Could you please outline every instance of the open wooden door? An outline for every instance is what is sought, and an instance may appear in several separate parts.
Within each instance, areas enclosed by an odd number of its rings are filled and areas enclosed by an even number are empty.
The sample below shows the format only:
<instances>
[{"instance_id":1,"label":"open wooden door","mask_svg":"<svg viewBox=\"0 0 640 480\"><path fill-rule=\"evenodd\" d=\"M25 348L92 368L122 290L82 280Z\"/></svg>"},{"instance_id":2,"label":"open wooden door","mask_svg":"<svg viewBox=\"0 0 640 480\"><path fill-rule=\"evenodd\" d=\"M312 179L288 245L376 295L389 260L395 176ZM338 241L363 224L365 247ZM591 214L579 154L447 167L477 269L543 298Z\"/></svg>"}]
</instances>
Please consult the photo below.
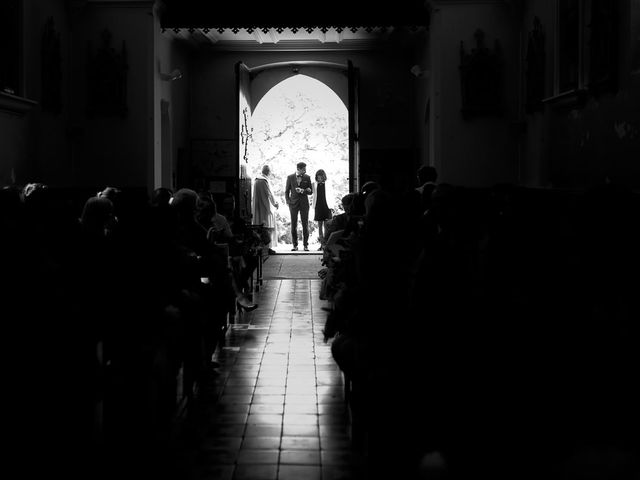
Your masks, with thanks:
<instances>
[{"instance_id":1,"label":"open wooden door","mask_svg":"<svg viewBox=\"0 0 640 480\"><path fill-rule=\"evenodd\" d=\"M250 70L242 61L236 62L236 82L237 98L236 121L237 129L236 133L237 147L237 187L234 193L236 204L236 208L239 216L249 222L251 221L251 200L252 190L251 179L248 174L247 169L248 158L247 160L248 144L251 140L251 134L252 130L251 123L252 112L251 91L251 79Z\"/></svg>"},{"instance_id":2,"label":"open wooden door","mask_svg":"<svg viewBox=\"0 0 640 480\"><path fill-rule=\"evenodd\" d=\"M357 192L360 187L359 129L358 114L358 91L359 69L355 68L350 60L348 62L348 103L349 125L349 192Z\"/></svg>"}]
</instances>

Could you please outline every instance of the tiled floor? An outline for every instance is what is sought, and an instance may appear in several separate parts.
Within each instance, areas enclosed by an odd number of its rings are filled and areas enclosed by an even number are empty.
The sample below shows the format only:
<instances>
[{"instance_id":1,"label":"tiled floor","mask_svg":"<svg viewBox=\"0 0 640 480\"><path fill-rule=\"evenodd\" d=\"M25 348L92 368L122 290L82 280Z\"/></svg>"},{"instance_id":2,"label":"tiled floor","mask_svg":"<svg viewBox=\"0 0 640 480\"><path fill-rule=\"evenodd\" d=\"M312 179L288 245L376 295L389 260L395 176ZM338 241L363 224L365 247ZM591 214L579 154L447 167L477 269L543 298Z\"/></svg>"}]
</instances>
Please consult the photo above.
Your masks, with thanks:
<instances>
[{"instance_id":1,"label":"tiled floor","mask_svg":"<svg viewBox=\"0 0 640 480\"><path fill-rule=\"evenodd\" d=\"M362 459L351 447L349 421L344 402L342 376L331 356L329 345L324 343L322 333L326 312L321 309L327 306L319 297L320 280L314 279L265 279L262 288L254 297L260 308L243 316L228 332L225 345L217 357L219 373L212 382L211 391L203 393L196 412L189 420L201 433L193 447L194 479L221 480L303 479L308 480L351 479L360 478Z\"/></svg>"},{"instance_id":2,"label":"tiled floor","mask_svg":"<svg viewBox=\"0 0 640 480\"><path fill-rule=\"evenodd\" d=\"M266 256L263 266L263 279L318 279L318 272L322 267L322 256L320 252L315 252L302 254L296 253L289 253Z\"/></svg>"},{"instance_id":3,"label":"tiled floor","mask_svg":"<svg viewBox=\"0 0 640 480\"><path fill-rule=\"evenodd\" d=\"M293 245L291 244L281 243L275 246L271 246L277 253L282 254L289 254L293 253L299 255L303 255L311 253L317 252L320 246L317 238L310 238L308 246L310 251L306 252L303 249L302 241L298 244L299 250L295 252L295 253L291 251Z\"/></svg>"}]
</instances>

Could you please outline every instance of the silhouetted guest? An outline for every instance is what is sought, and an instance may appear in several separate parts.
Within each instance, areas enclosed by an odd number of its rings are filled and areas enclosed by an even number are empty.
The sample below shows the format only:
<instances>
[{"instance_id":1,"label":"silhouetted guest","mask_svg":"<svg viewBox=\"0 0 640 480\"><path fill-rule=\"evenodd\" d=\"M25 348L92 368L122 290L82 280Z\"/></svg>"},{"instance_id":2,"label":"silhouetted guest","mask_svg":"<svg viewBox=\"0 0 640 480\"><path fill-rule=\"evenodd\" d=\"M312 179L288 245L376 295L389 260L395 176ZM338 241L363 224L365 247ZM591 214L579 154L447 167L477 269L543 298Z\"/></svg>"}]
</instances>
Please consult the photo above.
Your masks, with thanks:
<instances>
[{"instance_id":1,"label":"silhouetted guest","mask_svg":"<svg viewBox=\"0 0 640 480\"><path fill-rule=\"evenodd\" d=\"M254 250L260 240L256 233L248 227L247 222L239 215L235 206L235 198L231 195L226 195L223 201L225 215L217 215L209 232L209 237L213 242L227 244L228 250L229 262L233 277L233 286L236 293L237 306L248 311L255 309L258 305L252 302L249 282L257 266L257 257Z\"/></svg>"},{"instance_id":2,"label":"silhouetted guest","mask_svg":"<svg viewBox=\"0 0 640 480\"><path fill-rule=\"evenodd\" d=\"M152 206L169 206L173 193L172 189L165 187L159 187L153 190L150 202Z\"/></svg>"},{"instance_id":3,"label":"silhouetted guest","mask_svg":"<svg viewBox=\"0 0 640 480\"><path fill-rule=\"evenodd\" d=\"M344 212L336 215L331 219L326 222L324 238L324 243L328 242L332 234L335 232L346 229L351 217L352 208L356 193L349 193L343 196L341 201Z\"/></svg>"},{"instance_id":4,"label":"silhouetted guest","mask_svg":"<svg viewBox=\"0 0 640 480\"><path fill-rule=\"evenodd\" d=\"M418 187L415 189L419 196L420 208L422 212L427 211L431 204L431 195L437 184L436 182L438 177L437 170L432 166L423 165L418 169L417 173Z\"/></svg>"},{"instance_id":5,"label":"silhouetted guest","mask_svg":"<svg viewBox=\"0 0 640 480\"><path fill-rule=\"evenodd\" d=\"M107 198L113 202L115 201L118 195L122 193L120 189L116 187L112 186L107 186L102 190L97 193L97 196L100 197Z\"/></svg>"},{"instance_id":6,"label":"silhouetted guest","mask_svg":"<svg viewBox=\"0 0 640 480\"><path fill-rule=\"evenodd\" d=\"M194 190L186 188L182 188L175 192L172 198L171 203L172 208L176 211L178 219L178 242L192 251L196 256L205 257L210 247L206 237L206 229L198 222L196 217L197 213L198 194Z\"/></svg>"},{"instance_id":7,"label":"silhouetted guest","mask_svg":"<svg viewBox=\"0 0 640 480\"><path fill-rule=\"evenodd\" d=\"M365 201L368 196L373 192L381 188L378 182L372 181L366 181L361 187L359 191L354 199L352 211L352 215L357 217L361 217L365 215Z\"/></svg>"},{"instance_id":8,"label":"silhouetted guest","mask_svg":"<svg viewBox=\"0 0 640 480\"><path fill-rule=\"evenodd\" d=\"M272 191L269 177L271 172L269 165L264 165L260 176L255 179L252 200L252 223L255 225L262 225L268 231L270 239L270 254L276 253L273 248L277 246L277 228L275 212L272 208L279 209L279 204L275 200Z\"/></svg>"},{"instance_id":9,"label":"silhouetted guest","mask_svg":"<svg viewBox=\"0 0 640 480\"><path fill-rule=\"evenodd\" d=\"M207 231L212 225L213 218L217 210L212 194L208 191L202 191L198 193L198 197L196 205L196 216L198 223L204 227Z\"/></svg>"}]
</instances>

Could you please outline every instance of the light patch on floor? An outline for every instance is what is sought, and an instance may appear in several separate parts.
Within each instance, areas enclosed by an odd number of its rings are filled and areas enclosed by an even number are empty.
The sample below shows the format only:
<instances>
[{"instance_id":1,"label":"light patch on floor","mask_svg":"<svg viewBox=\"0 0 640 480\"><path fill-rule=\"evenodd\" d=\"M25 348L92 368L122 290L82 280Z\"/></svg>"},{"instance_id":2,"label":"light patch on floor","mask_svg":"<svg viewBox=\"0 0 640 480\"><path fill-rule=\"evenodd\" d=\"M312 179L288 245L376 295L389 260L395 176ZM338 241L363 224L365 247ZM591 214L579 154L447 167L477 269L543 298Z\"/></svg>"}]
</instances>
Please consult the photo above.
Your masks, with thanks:
<instances>
[{"instance_id":1,"label":"light patch on floor","mask_svg":"<svg viewBox=\"0 0 640 480\"><path fill-rule=\"evenodd\" d=\"M318 273L323 267L321 263L323 255L307 253L308 254L284 254L272 255L267 258L263 265L263 279L319 279Z\"/></svg>"}]
</instances>

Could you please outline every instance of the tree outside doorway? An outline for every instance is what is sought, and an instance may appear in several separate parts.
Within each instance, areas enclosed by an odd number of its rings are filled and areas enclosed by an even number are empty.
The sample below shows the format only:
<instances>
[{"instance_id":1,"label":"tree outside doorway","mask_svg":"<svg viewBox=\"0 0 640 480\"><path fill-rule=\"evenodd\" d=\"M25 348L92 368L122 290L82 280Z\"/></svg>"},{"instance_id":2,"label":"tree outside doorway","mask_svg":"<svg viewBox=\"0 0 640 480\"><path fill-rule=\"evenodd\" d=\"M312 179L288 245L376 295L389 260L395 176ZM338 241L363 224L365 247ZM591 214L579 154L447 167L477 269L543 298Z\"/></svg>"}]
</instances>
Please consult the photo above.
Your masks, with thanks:
<instances>
[{"instance_id":1,"label":"tree outside doorway","mask_svg":"<svg viewBox=\"0 0 640 480\"><path fill-rule=\"evenodd\" d=\"M248 143L247 160L247 171L252 180L260 175L263 165L269 165L272 173L270 180L273 193L279 205L276 215L276 221L279 245L292 243L290 228L291 220L284 196L286 177L295 172L297 163L303 160L307 165L307 172L313 181L317 170L322 169L326 171L328 187L333 191L332 203L336 214L342 212L341 198L348 193L349 158L348 145L348 111L336 93L323 83L310 77L301 74L289 78L276 85L260 100L252 116L252 141ZM317 223L313 221L313 212L310 210L309 221L310 243L317 243Z\"/></svg>"}]
</instances>

